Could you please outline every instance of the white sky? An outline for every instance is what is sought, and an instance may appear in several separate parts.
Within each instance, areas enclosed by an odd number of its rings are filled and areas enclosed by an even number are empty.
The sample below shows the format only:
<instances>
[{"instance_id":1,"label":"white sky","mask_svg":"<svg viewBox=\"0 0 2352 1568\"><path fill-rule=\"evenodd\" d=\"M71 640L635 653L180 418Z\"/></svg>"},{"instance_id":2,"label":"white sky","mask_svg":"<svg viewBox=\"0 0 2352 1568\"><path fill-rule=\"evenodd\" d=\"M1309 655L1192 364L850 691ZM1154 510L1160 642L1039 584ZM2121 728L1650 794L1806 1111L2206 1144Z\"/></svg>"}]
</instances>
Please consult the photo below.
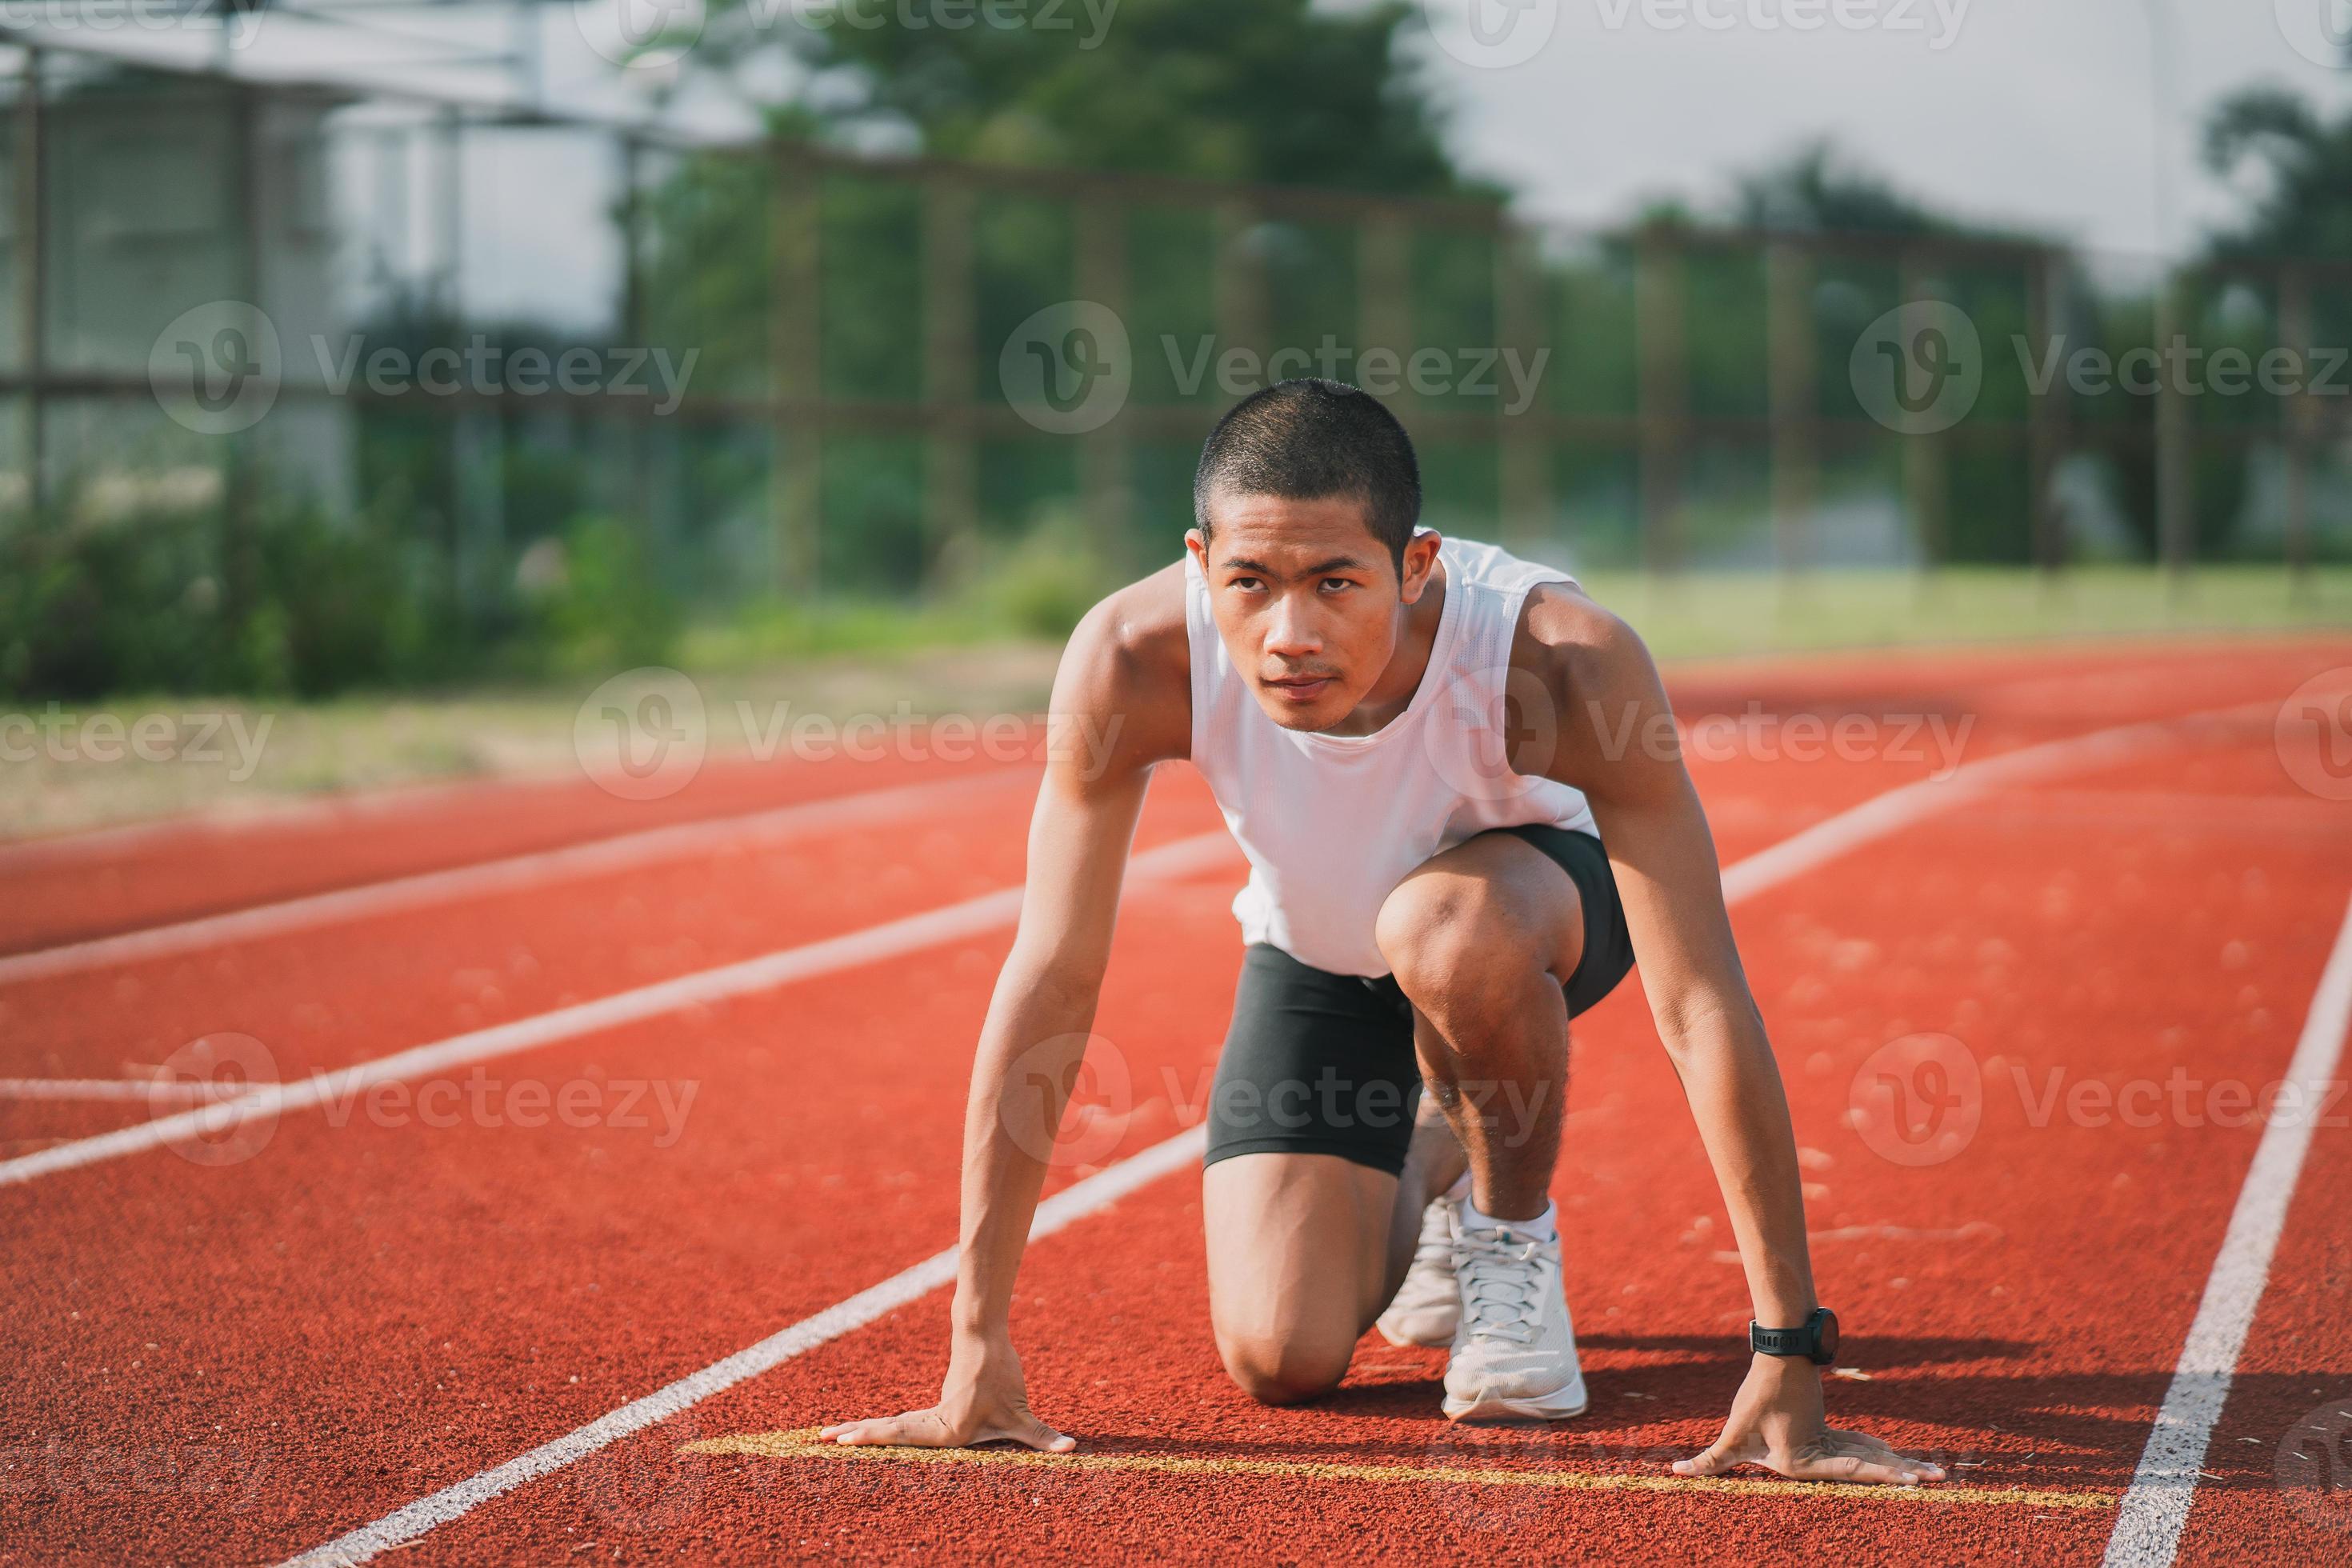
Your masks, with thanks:
<instances>
[{"instance_id":1,"label":"white sky","mask_svg":"<svg viewBox=\"0 0 2352 1568\"><path fill-rule=\"evenodd\" d=\"M1438 33L1409 22L1411 39L1454 111L1453 142L1468 166L1517 189L1531 214L1598 224L1622 220L1653 196L1675 195L1704 209L1722 203L1731 178L1823 135L1917 199L1968 216L2044 230L2101 250L2137 254L2182 247L2233 203L2197 160L2196 128L2217 99L2255 81L2289 85L2338 115L2352 108L2352 70L2327 68L2290 47L2289 28L2314 37L2324 16L2352 32L2352 0L1475 0L1490 27L1519 5L1513 39L1545 37L1532 58L1503 68L1470 66L1438 46ZM586 40L613 37L620 7L692 4L694 0L588 0L534 7L549 102L624 110L647 103L651 72L615 70ZM277 18L234 55L239 69L264 76L394 77L495 93L497 77L390 66L405 53L382 33L308 26ZM480 45L509 42L511 14L371 11L372 26L466 35ZM101 41L116 52L200 62L217 58L218 37L117 29ZM1422 0L1434 26L1459 40L1463 0ZM2171 15L2165 86L2151 49L2151 16ZM703 99L686 118L730 130L744 120ZM2161 235L2156 185L2163 169L2179 216ZM1082 29L1110 0L1057 0ZM551 227L565 227L576 205L549 195ZM129 0L37 0L41 14L88 5ZM818 0L756 0L788 18ZM1789 26L1809 5L1822 20L1811 32ZM930 0L856 0L868 10ZM519 180L509 199L530 202L531 181Z\"/></svg>"},{"instance_id":2,"label":"white sky","mask_svg":"<svg viewBox=\"0 0 2352 1568\"><path fill-rule=\"evenodd\" d=\"M1641 0L1531 0L1557 12L1555 31L1537 57L1515 68L1475 68L1433 47L1426 54L1456 109L1455 144L1470 165L1519 190L1533 212L1576 220L1622 219L1650 196L1673 193L1704 205L1722 200L1730 174L1772 161L1813 137L1826 136L1916 196L1972 216L2025 224L2100 248L2143 253L2159 247L2154 187L2158 161L2170 172L2178 213L2172 247L2232 207L2230 195L2200 167L2196 130L2215 100L2257 81L2286 85L2340 114L2352 103L2352 72L2314 64L2288 44L2287 26L2315 27L2328 7L2352 25L2347 0L1877 0L1882 16L1906 5L1919 29L1759 30L1749 16L1784 17L1787 0L1694 0L1733 26L1663 28L1645 22ZM2151 12L2174 16L2166 124L2152 136Z\"/></svg>"}]
</instances>

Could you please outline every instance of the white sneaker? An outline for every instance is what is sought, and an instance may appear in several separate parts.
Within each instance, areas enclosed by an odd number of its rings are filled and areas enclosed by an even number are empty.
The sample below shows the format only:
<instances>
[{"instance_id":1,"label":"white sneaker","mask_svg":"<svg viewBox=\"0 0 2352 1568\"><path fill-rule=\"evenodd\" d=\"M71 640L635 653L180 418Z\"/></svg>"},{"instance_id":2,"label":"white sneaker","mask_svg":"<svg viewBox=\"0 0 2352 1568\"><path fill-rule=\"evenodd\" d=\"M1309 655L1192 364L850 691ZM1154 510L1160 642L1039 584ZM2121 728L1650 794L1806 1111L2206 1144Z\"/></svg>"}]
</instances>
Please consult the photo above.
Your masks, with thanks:
<instances>
[{"instance_id":1,"label":"white sneaker","mask_svg":"<svg viewBox=\"0 0 2352 1568\"><path fill-rule=\"evenodd\" d=\"M1453 1344L1460 1315L1460 1297L1454 1275L1454 1232L1457 1204L1441 1195L1426 1204L1412 1261L1391 1302L1376 1321L1377 1330L1391 1345L1435 1347Z\"/></svg>"},{"instance_id":2,"label":"white sneaker","mask_svg":"<svg viewBox=\"0 0 2352 1568\"><path fill-rule=\"evenodd\" d=\"M1452 1268L1460 1291L1460 1316L1445 1378L1444 1415L1453 1421L1560 1419L1582 1414L1588 1403L1562 1283L1559 1240L1538 1241L1506 1225L1477 1230L1463 1229L1456 1211Z\"/></svg>"}]
</instances>

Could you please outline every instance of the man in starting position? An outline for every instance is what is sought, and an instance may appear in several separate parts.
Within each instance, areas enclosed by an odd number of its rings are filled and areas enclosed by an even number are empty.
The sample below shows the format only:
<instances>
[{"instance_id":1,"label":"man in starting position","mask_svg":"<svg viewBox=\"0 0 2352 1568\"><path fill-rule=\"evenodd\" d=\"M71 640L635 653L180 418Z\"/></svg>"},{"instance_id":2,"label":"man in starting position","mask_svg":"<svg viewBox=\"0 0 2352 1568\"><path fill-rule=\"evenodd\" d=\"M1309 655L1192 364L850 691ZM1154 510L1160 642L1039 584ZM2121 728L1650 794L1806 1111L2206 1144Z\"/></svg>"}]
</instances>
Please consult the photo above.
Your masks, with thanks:
<instances>
[{"instance_id":1,"label":"man in starting position","mask_svg":"<svg viewBox=\"0 0 2352 1568\"><path fill-rule=\"evenodd\" d=\"M1662 684L1640 639L1560 573L1416 528L1422 492L1410 439L1388 410L1356 388L1309 378L1267 387L1231 409L1204 445L1186 558L1103 600L1074 632L1056 676L1052 723L1109 739L1108 755L1056 743L1033 819L1020 926L982 1032L967 1117L952 1355L937 1406L825 1429L835 1442L957 1446L1003 1438L1057 1452L1075 1445L1031 1414L1008 1323L1014 1278L1046 1169L1032 1129L1041 1079L1051 1130L1077 1076L1108 962L1124 865L1153 767L1187 758L1203 773L1253 869L1235 904L1248 945L1209 1116L1203 1200L1213 1331L1225 1367L1243 1390L1269 1404L1309 1400L1339 1384L1368 1325L1397 1342L1449 1345L1444 1410L1454 1419L1562 1419L1585 1409L1549 1188L1560 1132L1570 1018L1608 994L1639 955L1648 1000L1721 1185L1752 1300L1751 1363L1719 1439L1675 1470L1703 1477L1753 1461L1790 1477L1906 1484L1943 1479L1940 1468L1825 1423L1820 1380L1837 1327L1814 1297L1792 1128L1773 1057L1737 955L1708 827L1675 748Z\"/></svg>"}]
</instances>

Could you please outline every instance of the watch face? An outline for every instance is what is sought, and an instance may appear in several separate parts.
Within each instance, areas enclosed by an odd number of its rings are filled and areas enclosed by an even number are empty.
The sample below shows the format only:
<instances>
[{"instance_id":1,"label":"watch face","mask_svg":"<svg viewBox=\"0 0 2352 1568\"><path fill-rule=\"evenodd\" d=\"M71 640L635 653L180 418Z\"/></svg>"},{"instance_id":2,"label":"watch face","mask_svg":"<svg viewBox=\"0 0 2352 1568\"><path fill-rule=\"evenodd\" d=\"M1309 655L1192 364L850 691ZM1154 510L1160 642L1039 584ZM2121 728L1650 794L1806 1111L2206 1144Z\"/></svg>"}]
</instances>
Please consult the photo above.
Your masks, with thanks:
<instances>
[{"instance_id":1,"label":"watch face","mask_svg":"<svg viewBox=\"0 0 2352 1568\"><path fill-rule=\"evenodd\" d=\"M1829 1364L1835 1357L1839 1342L1839 1326L1834 1313L1823 1308L1820 1313L1818 1331L1818 1348L1814 1358L1820 1364Z\"/></svg>"}]
</instances>

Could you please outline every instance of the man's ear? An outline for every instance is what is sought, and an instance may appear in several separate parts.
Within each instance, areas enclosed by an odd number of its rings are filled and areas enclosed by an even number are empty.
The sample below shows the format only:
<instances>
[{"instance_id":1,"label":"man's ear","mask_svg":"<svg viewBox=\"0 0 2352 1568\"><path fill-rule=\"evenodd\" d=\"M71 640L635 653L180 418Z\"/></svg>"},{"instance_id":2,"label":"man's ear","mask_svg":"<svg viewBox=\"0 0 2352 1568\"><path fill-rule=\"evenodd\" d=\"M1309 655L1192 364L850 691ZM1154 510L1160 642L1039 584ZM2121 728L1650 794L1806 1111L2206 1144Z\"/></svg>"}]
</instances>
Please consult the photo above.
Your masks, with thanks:
<instances>
[{"instance_id":1,"label":"man's ear","mask_svg":"<svg viewBox=\"0 0 2352 1568\"><path fill-rule=\"evenodd\" d=\"M1201 529L1196 526L1187 530L1184 537L1187 548L1205 575L1208 568L1207 540Z\"/></svg>"},{"instance_id":2,"label":"man's ear","mask_svg":"<svg viewBox=\"0 0 2352 1568\"><path fill-rule=\"evenodd\" d=\"M1432 530L1416 534L1404 548L1401 585L1401 600L1407 605L1416 604L1426 589L1436 563L1442 542L1441 537Z\"/></svg>"}]
</instances>

